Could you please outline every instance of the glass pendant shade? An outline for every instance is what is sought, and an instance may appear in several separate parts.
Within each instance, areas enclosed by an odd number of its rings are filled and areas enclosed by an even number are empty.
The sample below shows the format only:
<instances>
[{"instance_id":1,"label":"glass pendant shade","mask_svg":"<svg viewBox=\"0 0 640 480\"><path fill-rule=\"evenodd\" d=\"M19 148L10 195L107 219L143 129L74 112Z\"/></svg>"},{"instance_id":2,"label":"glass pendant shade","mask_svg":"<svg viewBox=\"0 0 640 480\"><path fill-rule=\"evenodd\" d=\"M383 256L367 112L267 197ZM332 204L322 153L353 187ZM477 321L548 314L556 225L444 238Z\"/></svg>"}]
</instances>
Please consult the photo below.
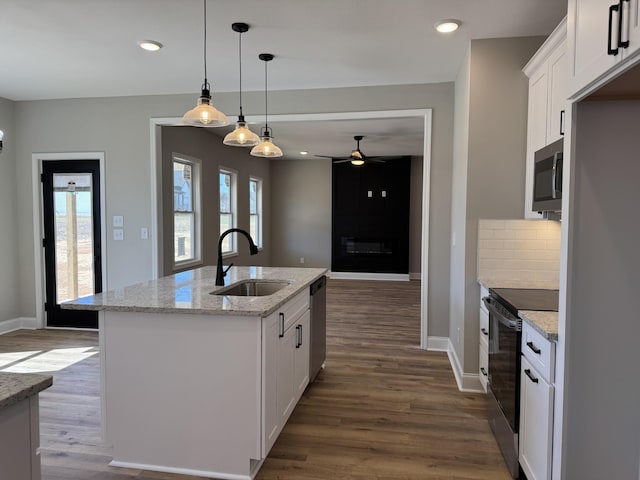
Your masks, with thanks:
<instances>
[{"instance_id":1,"label":"glass pendant shade","mask_svg":"<svg viewBox=\"0 0 640 480\"><path fill-rule=\"evenodd\" d=\"M196 107L185 113L183 117L183 123L196 126L207 127L220 127L228 125L229 121L226 115L215 108L210 103L211 97L207 89L203 89L200 98L198 99Z\"/></svg>"},{"instance_id":2,"label":"glass pendant shade","mask_svg":"<svg viewBox=\"0 0 640 480\"><path fill-rule=\"evenodd\" d=\"M239 121L236 124L236 128L225 136L223 142L225 145L234 146L241 146L246 147L259 145L260 137L249 129L245 121Z\"/></svg>"},{"instance_id":3,"label":"glass pendant shade","mask_svg":"<svg viewBox=\"0 0 640 480\"><path fill-rule=\"evenodd\" d=\"M283 157L283 152L279 147L273 143L272 138L269 132L265 132L261 139L260 143L251 149L250 155L260 157L274 158L275 157Z\"/></svg>"}]
</instances>

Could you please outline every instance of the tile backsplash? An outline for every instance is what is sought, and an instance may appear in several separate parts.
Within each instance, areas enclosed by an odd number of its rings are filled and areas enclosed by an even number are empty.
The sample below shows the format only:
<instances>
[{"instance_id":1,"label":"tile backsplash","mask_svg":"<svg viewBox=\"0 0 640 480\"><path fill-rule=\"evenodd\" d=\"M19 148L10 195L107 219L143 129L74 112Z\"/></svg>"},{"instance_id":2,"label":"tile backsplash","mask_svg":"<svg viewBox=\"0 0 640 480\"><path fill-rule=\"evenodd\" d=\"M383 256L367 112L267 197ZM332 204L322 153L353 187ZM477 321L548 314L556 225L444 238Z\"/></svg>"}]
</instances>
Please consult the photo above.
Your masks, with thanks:
<instances>
[{"instance_id":1,"label":"tile backsplash","mask_svg":"<svg viewBox=\"0 0 640 480\"><path fill-rule=\"evenodd\" d=\"M530 220L479 220L478 237L478 279L496 282L544 282L557 289L559 281L560 247L561 223L556 221Z\"/></svg>"}]
</instances>

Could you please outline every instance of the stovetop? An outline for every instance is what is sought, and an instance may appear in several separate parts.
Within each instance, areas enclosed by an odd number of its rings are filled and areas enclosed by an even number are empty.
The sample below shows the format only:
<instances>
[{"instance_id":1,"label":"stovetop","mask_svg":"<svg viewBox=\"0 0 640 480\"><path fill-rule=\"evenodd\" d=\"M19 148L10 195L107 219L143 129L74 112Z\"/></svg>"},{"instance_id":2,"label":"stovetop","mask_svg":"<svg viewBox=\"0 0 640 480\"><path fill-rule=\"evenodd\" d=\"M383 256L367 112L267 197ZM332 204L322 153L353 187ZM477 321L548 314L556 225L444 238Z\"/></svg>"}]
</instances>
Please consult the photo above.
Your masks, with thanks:
<instances>
[{"instance_id":1,"label":"stovetop","mask_svg":"<svg viewBox=\"0 0 640 480\"><path fill-rule=\"evenodd\" d=\"M558 304L559 290L541 289L502 288L501 288L491 289L490 291L503 305L515 315L522 310L553 311L558 311Z\"/></svg>"}]
</instances>

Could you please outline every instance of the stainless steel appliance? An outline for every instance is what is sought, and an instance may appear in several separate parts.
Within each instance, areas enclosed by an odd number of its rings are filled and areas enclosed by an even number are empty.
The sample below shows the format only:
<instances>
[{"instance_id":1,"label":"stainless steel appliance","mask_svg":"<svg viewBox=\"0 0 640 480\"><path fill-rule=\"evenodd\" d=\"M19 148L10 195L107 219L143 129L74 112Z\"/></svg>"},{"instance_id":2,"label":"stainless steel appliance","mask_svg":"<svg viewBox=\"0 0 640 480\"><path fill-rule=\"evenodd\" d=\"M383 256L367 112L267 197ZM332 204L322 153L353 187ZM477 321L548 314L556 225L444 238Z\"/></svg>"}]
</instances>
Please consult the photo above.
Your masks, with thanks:
<instances>
[{"instance_id":1,"label":"stainless steel appliance","mask_svg":"<svg viewBox=\"0 0 640 480\"><path fill-rule=\"evenodd\" d=\"M534 157L535 162L534 169L534 182L532 210L538 212L552 211L557 212L561 211L562 195L563 146L565 139L561 139L535 152Z\"/></svg>"},{"instance_id":2,"label":"stainless steel appliance","mask_svg":"<svg viewBox=\"0 0 640 480\"><path fill-rule=\"evenodd\" d=\"M489 312L489 366L488 411L489 423L504 457L508 468L513 478L519 478L518 452L518 440L520 405L520 378L522 321L518 316L518 310L531 310L558 311L558 290L497 288L489 290L489 296L482 299Z\"/></svg>"},{"instance_id":3,"label":"stainless steel appliance","mask_svg":"<svg viewBox=\"0 0 640 480\"><path fill-rule=\"evenodd\" d=\"M326 276L323 276L310 285L310 312L311 316L310 337L310 382L313 382L323 366L326 358L326 283L327 281Z\"/></svg>"}]
</instances>

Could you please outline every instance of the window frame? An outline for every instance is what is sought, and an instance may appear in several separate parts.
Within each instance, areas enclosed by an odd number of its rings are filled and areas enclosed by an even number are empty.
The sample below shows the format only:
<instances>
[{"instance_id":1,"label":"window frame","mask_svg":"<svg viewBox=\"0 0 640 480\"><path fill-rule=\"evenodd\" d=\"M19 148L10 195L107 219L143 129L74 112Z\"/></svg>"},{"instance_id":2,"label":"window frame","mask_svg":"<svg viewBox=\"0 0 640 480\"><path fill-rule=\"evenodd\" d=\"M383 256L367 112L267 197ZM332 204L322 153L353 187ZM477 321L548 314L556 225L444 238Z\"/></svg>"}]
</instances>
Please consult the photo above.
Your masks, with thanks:
<instances>
[{"instance_id":1,"label":"window frame","mask_svg":"<svg viewBox=\"0 0 640 480\"><path fill-rule=\"evenodd\" d=\"M172 249L172 262L174 271L182 270L188 267L194 266L202 264L202 246L203 240L201 195L202 189L202 163L200 159L179 153L172 153L172 208L173 212L172 217L172 230L173 234ZM191 210L187 212L175 209L175 186L173 178L173 171L175 163L179 163L191 166L192 177L191 182L192 189ZM176 261L176 244L175 240L176 230L176 214L184 214L191 213L193 217L193 236L192 249L193 253L192 258L186 260Z\"/></svg>"},{"instance_id":2,"label":"window frame","mask_svg":"<svg viewBox=\"0 0 640 480\"><path fill-rule=\"evenodd\" d=\"M259 250L262 250L263 246L263 180L259 177L250 174L249 179L249 230L251 230L251 219L253 215L257 216L257 238L253 238L254 241ZM251 213L251 183L256 182L256 214Z\"/></svg>"},{"instance_id":3,"label":"window frame","mask_svg":"<svg viewBox=\"0 0 640 480\"><path fill-rule=\"evenodd\" d=\"M230 199L230 212L222 212L221 207L221 193L219 188L218 195L218 216L219 234L223 234L221 227L221 219L223 214L231 215L231 224L230 228L237 228L237 219L238 215L237 208L238 172L237 171L223 166L219 166L218 179L218 188L220 184L220 175L225 174L230 176L230 184L229 189ZM237 248L236 235L229 235L224 239L229 241L230 249L221 251L224 258L238 255Z\"/></svg>"}]
</instances>

